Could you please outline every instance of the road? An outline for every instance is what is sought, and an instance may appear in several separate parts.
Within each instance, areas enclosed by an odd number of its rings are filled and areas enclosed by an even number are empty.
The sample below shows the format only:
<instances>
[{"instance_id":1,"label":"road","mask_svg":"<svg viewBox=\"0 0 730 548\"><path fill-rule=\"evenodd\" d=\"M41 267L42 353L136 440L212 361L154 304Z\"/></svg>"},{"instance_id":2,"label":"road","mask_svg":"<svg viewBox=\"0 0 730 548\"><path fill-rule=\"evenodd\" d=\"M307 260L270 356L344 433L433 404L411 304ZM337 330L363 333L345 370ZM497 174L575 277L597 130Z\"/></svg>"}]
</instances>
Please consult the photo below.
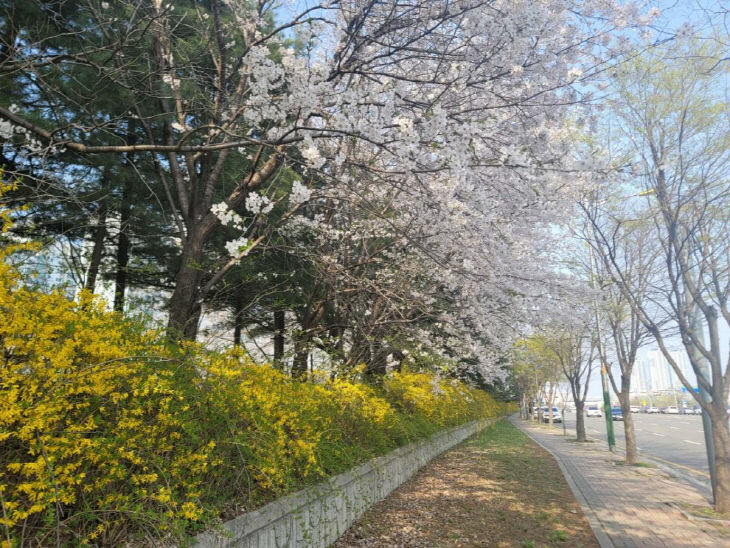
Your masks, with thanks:
<instances>
[{"instance_id":1,"label":"road","mask_svg":"<svg viewBox=\"0 0 730 548\"><path fill-rule=\"evenodd\" d=\"M706 454L701 416L697 415L669 415L633 413L638 448L640 453L675 466L697 478L709 483L709 469ZM585 418L586 431L589 437L606 440L606 429L605 418ZM623 421L613 421L616 443L619 449L625 449ZM566 413L566 426L569 431L575 432L575 414ZM557 424L558 429L563 427Z\"/></svg>"}]
</instances>

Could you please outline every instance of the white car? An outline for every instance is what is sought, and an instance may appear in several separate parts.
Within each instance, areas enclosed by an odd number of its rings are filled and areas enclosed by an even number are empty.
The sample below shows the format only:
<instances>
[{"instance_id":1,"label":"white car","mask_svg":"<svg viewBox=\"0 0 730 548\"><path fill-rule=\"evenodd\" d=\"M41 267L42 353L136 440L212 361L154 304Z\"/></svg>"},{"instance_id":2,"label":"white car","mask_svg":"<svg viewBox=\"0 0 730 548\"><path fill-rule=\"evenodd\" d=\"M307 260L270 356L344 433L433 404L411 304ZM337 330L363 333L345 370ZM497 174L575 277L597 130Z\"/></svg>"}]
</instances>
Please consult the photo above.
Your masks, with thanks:
<instances>
[{"instance_id":1,"label":"white car","mask_svg":"<svg viewBox=\"0 0 730 548\"><path fill-rule=\"evenodd\" d=\"M646 413L651 414L659 414L660 412L659 408L653 406L648 408L647 407Z\"/></svg>"},{"instance_id":2,"label":"white car","mask_svg":"<svg viewBox=\"0 0 730 548\"><path fill-rule=\"evenodd\" d=\"M562 421L560 413L557 407L553 407L553 423L561 423ZM543 422L549 423L549 408L543 408Z\"/></svg>"},{"instance_id":3,"label":"white car","mask_svg":"<svg viewBox=\"0 0 730 548\"><path fill-rule=\"evenodd\" d=\"M679 410L677 406L667 406L664 412L667 414L679 414Z\"/></svg>"},{"instance_id":4,"label":"white car","mask_svg":"<svg viewBox=\"0 0 730 548\"><path fill-rule=\"evenodd\" d=\"M597 406L587 406L586 409L585 413L586 417L599 417L599 418L603 416L601 411L599 407Z\"/></svg>"}]
</instances>

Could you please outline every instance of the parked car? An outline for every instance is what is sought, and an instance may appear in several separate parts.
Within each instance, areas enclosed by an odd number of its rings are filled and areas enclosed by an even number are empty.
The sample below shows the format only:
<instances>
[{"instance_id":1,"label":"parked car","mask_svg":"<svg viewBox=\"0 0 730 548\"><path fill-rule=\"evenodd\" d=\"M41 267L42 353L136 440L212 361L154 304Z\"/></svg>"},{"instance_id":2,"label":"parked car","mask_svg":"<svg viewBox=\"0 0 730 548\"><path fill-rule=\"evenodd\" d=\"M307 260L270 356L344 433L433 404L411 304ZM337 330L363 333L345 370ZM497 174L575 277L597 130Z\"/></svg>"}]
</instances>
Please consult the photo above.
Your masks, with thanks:
<instances>
[{"instance_id":1,"label":"parked car","mask_svg":"<svg viewBox=\"0 0 730 548\"><path fill-rule=\"evenodd\" d=\"M601 411L599 407L597 406L587 406L585 412L586 417L599 417L599 418L603 416Z\"/></svg>"},{"instance_id":2,"label":"parked car","mask_svg":"<svg viewBox=\"0 0 730 548\"><path fill-rule=\"evenodd\" d=\"M699 406L694 406L691 411L692 411L692 414L697 415L701 415L702 413L702 408Z\"/></svg>"},{"instance_id":3,"label":"parked car","mask_svg":"<svg viewBox=\"0 0 730 548\"><path fill-rule=\"evenodd\" d=\"M562 421L560 413L557 407L553 407L553 423L561 423ZM549 423L549 409L544 407L543 414L543 423Z\"/></svg>"},{"instance_id":4,"label":"parked car","mask_svg":"<svg viewBox=\"0 0 730 548\"><path fill-rule=\"evenodd\" d=\"M679 410L677 406L667 406L662 412L666 414L679 414Z\"/></svg>"},{"instance_id":5,"label":"parked car","mask_svg":"<svg viewBox=\"0 0 730 548\"><path fill-rule=\"evenodd\" d=\"M541 412L543 415L547 414L547 407L543 407L539 408L538 407L534 407L533 409L532 416L535 420L539 419Z\"/></svg>"},{"instance_id":6,"label":"parked car","mask_svg":"<svg viewBox=\"0 0 730 548\"><path fill-rule=\"evenodd\" d=\"M616 421L619 420L623 421L624 419L622 409L619 407L613 407L612 406L611 411L612 420Z\"/></svg>"},{"instance_id":7,"label":"parked car","mask_svg":"<svg viewBox=\"0 0 730 548\"><path fill-rule=\"evenodd\" d=\"M652 406L647 408L646 413L651 414L659 414L660 412L659 408Z\"/></svg>"},{"instance_id":8,"label":"parked car","mask_svg":"<svg viewBox=\"0 0 730 548\"><path fill-rule=\"evenodd\" d=\"M639 413L640 411L640 407L638 406L630 406L630 409L632 413Z\"/></svg>"}]
</instances>

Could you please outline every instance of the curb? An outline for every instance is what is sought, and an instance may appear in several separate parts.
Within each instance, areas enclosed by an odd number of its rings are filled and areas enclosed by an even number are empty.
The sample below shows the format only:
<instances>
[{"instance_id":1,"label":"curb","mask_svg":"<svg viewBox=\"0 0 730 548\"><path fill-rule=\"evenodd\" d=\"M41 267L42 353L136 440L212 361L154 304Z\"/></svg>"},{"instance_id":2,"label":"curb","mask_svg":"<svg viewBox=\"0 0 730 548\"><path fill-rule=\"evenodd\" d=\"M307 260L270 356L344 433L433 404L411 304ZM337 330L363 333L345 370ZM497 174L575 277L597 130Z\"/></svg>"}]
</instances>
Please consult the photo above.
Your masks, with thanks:
<instances>
[{"instance_id":1,"label":"curb","mask_svg":"<svg viewBox=\"0 0 730 548\"><path fill-rule=\"evenodd\" d=\"M513 425L528 435L530 439L550 454L557 463L575 497L582 509L587 520L588 521L601 548L617 548L610 538L603 524L585 497L575 481L566 468L561 458L539 441L531 436L529 431L521 426L515 419L520 420L518 417L513 416L508 419Z\"/></svg>"}]
</instances>

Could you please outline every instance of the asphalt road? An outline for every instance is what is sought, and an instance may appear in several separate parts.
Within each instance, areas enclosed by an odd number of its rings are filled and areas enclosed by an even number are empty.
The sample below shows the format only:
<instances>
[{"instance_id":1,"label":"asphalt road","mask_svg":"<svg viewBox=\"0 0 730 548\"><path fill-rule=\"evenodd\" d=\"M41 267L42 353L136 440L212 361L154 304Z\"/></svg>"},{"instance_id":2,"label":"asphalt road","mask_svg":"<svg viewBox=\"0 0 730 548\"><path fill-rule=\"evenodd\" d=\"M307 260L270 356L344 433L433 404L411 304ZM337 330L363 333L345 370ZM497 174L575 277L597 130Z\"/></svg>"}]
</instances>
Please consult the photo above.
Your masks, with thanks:
<instances>
[{"instance_id":1,"label":"asphalt road","mask_svg":"<svg viewBox=\"0 0 730 548\"><path fill-rule=\"evenodd\" d=\"M638 448L640 453L679 468L699 479L709 482L709 469L707 460L701 416L697 415L670 415L633 413ZM606 424L604 418L585 417L586 432L589 437L606 440ZM625 449L623 421L613 421L617 447L621 449ZM566 426L570 434L575 434L575 413L566 413ZM555 424L559 428L563 427L559 424Z\"/></svg>"}]
</instances>

